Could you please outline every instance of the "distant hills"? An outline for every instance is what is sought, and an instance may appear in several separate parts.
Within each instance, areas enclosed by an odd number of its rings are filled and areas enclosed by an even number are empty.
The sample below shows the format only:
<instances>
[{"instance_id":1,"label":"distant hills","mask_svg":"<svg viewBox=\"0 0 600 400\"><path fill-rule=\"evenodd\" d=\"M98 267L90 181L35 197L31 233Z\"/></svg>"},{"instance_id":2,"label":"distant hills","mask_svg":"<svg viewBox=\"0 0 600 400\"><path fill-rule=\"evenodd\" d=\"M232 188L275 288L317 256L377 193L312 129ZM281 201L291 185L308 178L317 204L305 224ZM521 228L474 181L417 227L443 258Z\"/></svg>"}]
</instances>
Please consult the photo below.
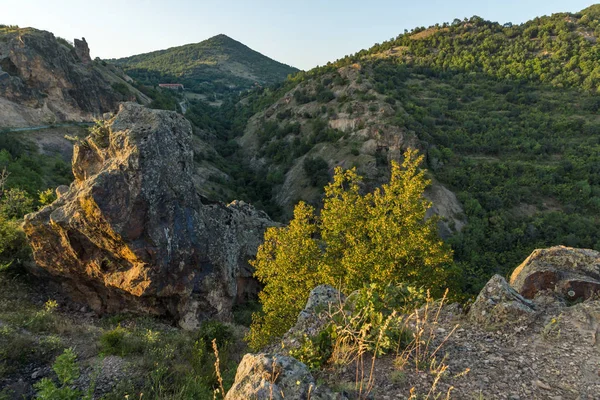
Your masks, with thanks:
<instances>
[{"instance_id":1,"label":"distant hills","mask_svg":"<svg viewBox=\"0 0 600 400\"><path fill-rule=\"evenodd\" d=\"M251 49L245 45L225 35L221 34L199 43L185 45L119 59L107 60L122 67L133 78L146 85L156 85L160 83L181 83L187 88L200 93L219 93L236 92L254 87L256 85L272 84L285 80L289 74L294 74L300 70L271 59Z\"/></svg>"}]
</instances>

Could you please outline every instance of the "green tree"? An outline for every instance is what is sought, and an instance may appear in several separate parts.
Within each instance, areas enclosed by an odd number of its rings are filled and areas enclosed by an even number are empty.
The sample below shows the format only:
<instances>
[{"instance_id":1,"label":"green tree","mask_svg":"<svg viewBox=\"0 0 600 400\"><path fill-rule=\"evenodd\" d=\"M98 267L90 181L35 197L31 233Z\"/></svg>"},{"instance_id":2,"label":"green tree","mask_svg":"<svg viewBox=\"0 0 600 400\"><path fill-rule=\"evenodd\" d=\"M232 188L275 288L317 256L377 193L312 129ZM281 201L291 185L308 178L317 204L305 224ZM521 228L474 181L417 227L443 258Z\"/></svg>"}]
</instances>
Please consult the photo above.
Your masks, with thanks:
<instances>
[{"instance_id":1,"label":"green tree","mask_svg":"<svg viewBox=\"0 0 600 400\"><path fill-rule=\"evenodd\" d=\"M29 249L25 235L23 231L20 227L18 221L14 220L9 220L0 212L0 270L2 270L19 265L21 261L29 258Z\"/></svg>"},{"instance_id":2,"label":"green tree","mask_svg":"<svg viewBox=\"0 0 600 400\"><path fill-rule=\"evenodd\" d=\"M21 219L24 215L33 211L33 201L24 190L12 188L4 192L2 197L0 200L0 212L9 219Z\"/></svg>"},{"instance_id":3,"label":"green tree","mask_svg":"<svg viewBox=\"0 0 600 400\"><path fill-rule=\"evenodd\" d=\"M391 284L410 283L440 291L445 283L446 267L452 260L452 252L437 236L437 218L424 218L430 204L422 195L429 182L419 167L423 159L415 150L407 150L402 166L392 162L391 181L372 193L360 194L361 178L354 168L349 170L336 169L334 181L325 188L325 198L322 213L317 217L313 208L301 202L296 206L293 219L287 227L267 229L264 243L259 249L253 265L256 269L256 276L265 286L259 296L263 307L262 313L255 315L248 339L251 346L258 349L285 333L294 323L312 288L319 284L329 284L341 287L343 291L350 292L372 283L382 287Z\"/></svg>"},{"instance_id":4,"label":"green tree","mask_svg":"<svg viewBox=\"0 0 600 400\"><path fill-rule=\"evenodd\" d=\"M264 242L259 248L256 260L252 264L256 269L255 276L266 285L259 295L262 306L262 313L253 315L252 327L248 337L250 343L253 347L258 348L265 346L274 338L283 334L293 323L312 289L320 283L318 264L320 260L321 254L318 243L314 238L318 229L314 208L301 202L295 207L294 217L287 227L276 228L269 228L265 233Z\"/></svg>"}]
</instances>

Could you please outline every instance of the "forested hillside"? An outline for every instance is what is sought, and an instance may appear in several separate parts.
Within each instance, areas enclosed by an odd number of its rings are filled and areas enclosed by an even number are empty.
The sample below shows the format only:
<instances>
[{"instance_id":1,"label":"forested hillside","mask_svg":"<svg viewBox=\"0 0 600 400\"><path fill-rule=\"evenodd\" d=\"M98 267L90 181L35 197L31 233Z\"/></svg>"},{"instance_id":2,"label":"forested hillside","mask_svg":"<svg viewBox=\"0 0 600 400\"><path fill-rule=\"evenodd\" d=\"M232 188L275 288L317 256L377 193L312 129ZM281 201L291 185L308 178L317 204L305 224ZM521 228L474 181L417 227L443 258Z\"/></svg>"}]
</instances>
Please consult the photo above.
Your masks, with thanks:
<instances>
[{"instance_id":1,"label":"forested hillside","mask_svg":"<svg viewBox=\"0 0 600 400\"><path fill-rule=\"evenodd\" d=\"M415 146L427 154L427 166L435 180L456 193L464 212L455 219L467 224L448 239L455 250L455 260L464 272L463 289L476 292L494 271L505 275L533 249L559 244L600 249L600 233L597 216L600 209L600 93L600 50L598 43L600 6L593 6L576 14L557 14L536 19L521 25L500 25L476 17L428 28L419 28L390 41L314 70L299 73L278 87L252 93L243 102L213 111L198 105L187 112L190 119L219 134L221 155L234 162L224 166L233 177L226 185L252 187L245 192L251 199L286 219L295 201L306 200L316 204L322 195L321 186L330 178L334 166L357 166L370 184L378 184L387 177L389 162L399 157L403 148ZM251 165L256 175L263 178L258 186L245 168L240 176L236 165Z\"/></svg>"},{"instance_id":2,"label":"forested hillside","mask_svg":"<svg viewBox=\"0 0 600 400\"><path fill-rule=\"evenodd\" d=\"M219 35L201 42L109 61L122 67L134 78L144 84L153 86L162 83L181 83L187 88L197 92L205 94L235 92L251 88L258 84L262 85L276 83L284 80L290 74L297 72L297 69L271 59L224 35Z\"/></svg>"}]
</instances>

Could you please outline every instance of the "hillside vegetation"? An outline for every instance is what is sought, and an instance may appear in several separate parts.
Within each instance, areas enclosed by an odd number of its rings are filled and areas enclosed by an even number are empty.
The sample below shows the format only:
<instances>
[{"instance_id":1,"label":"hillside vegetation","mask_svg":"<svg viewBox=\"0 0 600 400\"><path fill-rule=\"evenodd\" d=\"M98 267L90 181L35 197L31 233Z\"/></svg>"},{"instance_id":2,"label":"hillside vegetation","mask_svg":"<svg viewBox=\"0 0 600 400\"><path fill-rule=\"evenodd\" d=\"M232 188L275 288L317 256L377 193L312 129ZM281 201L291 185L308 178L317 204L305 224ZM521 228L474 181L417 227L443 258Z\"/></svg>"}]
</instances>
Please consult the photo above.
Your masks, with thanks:
<instances>
[{"instance_id":1,"label":"hillside vegetation","mask_svg":"<svg viewBox=\"0 0 600 400\"><path fill-rule=\"evenodd\" d=\"M160 83L181 83L187 88L197 92L210 94L244 90L249 89L256 84L271 84L282 81L290 74L297 72L297 69L271 59L224 35L218 35L200 43L190 44L109 61L122 67L135 79L147 85L156 85Z\"/></svg>"},{"instance_id":2,"label":"hillside vegetation","mask_svg":"<svg viewBox=\"0 0 600 400\"><path fill-rule=\"evenodd\" d=\"M427 153L427 166L434 180L456 194L462 210L446 198L437 203L455 210L444 216L453 235L447 238L464 273L463 289L475 293L493 272L505 274L535 248L559 244L600 249L598 214L600 210L600 122L597 113L600 108L598 54L599 5L575 14L557 14L518 25L502 25L476 18L416 30L323 67L295 75L277 87L255 91L241 102L216 110L192 108L187 115L216 132L222 157L230 161L225 168L232 178L223 184L245 188L252 200L287 220L298 199L318 204L324 183L331 177L334 166L356 167L368 186L381 184L389 174L389 161L401 159L403 149L414 146ZM262 181L256 186L245 168L241 179L237 165L250 165ZM213 126L205 124L209 116Z\"/></svg>"}]
</instances>

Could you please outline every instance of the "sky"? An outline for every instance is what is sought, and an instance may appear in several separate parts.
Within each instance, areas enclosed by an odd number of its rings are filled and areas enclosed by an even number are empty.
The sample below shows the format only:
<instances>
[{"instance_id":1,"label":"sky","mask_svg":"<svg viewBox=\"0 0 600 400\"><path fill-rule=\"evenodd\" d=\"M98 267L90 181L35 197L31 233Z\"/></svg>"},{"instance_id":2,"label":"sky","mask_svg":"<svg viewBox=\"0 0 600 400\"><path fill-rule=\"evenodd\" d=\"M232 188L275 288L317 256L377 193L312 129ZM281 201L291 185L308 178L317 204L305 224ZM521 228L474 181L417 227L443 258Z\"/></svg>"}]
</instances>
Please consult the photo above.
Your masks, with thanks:
<instances>
[{"instance_id":1,"label":"sky","mask_svg":"<svg viewBox=\"0 0 600 400\"><path fill-rule=\"evenodd\" d=\"M225 34L278 61L306 70L380 43L415 27L432 25L476 15L490 21L520 23L535 17L560 12L577 12L593 4L595 0L423 0L419 1L391 0L250 0L104 0L97 2L86 0L0 0L0 24L30 27L51 31L56 35L70 40L85 37L90 47L92 58L117 58L202 41L220 33Z\"/></svg>"}]
</instances>

